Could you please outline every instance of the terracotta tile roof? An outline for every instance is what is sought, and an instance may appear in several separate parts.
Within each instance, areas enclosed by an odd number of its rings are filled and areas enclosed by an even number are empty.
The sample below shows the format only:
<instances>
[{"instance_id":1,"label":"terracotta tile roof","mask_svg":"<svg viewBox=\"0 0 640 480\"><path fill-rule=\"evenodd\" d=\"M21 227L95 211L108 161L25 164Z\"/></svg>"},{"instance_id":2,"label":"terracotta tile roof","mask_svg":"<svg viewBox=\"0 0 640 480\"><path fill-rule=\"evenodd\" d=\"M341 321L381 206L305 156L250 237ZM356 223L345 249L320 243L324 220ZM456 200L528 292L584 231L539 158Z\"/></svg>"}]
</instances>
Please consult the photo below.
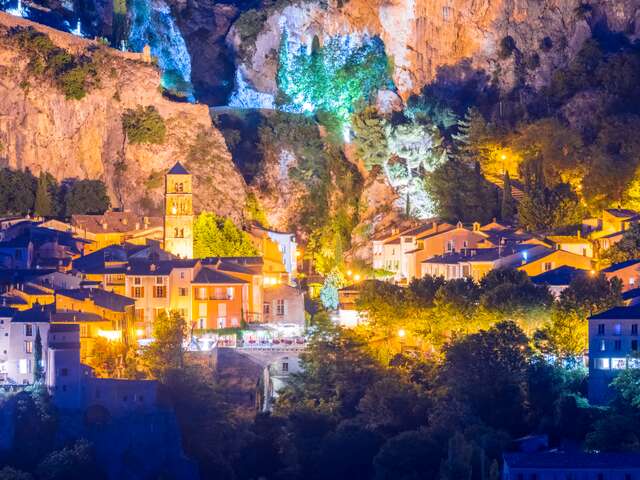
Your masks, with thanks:
<instances>
[{"instance_id":1,"label":"terracotta tile roof","mask_svg":"<svg viewBox=\"0 0 640 480\"><path fill-rule=\"evenodd\" d=\"M163 217L147 217L141 216L129 211L123 212L110 211L102 215L72 215L72 225L77 228L96 234L101 233L122 233L133 232L153 228L158 228L163 226Z\"/></svg>"}]
</instances>

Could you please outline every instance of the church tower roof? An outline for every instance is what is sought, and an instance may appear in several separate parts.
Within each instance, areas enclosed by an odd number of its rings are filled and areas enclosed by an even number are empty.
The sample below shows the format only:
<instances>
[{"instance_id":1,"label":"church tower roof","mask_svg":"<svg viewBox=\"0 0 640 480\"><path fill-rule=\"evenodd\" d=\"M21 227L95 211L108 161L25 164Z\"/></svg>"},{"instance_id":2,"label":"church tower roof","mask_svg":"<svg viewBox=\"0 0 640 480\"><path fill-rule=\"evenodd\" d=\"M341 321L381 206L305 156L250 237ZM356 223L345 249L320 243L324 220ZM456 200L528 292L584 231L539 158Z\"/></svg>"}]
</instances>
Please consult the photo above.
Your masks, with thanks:
<instances>
[{"instance_id":1,"label":"church tower roof","mask_svg":"<svg viewBox=\"0 0 640 480\"><path fill-rule=\"evenodd\" d=\"M179 162L177 162L168 172L169 175L188 175L190 174L183 165Z\"/></svg>"}]
</instances>

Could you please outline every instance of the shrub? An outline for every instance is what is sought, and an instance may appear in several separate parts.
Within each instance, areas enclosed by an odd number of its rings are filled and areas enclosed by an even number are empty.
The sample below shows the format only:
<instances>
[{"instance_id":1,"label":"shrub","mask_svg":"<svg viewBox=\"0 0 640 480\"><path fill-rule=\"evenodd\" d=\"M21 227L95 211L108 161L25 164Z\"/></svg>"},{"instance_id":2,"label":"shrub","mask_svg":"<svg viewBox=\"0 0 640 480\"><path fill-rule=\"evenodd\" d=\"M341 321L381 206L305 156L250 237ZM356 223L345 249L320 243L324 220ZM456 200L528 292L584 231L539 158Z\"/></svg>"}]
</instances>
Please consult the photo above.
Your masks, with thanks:
<instances>
[{"instance_id":1,"label":"shrub","mask_svg":"<svg viewBox=\"0 0 640 480\"><path fill-rule=\"evenodd\" d=\"M59 90L63 93L67 99L82 99L86 94L88 88L98 76L97 70L91 58L84 56L75 56L69 52L56 46L46 34L30 28L15 28L10 30L9 34L16 44L26 55L29 59L28 69L35 75L42 75L47 74L51 76Z\"/></svg>"},{"instance_id":2,"label":"shrub","mask_svg":"<svg viewBox=\"0 0 640 480\"><path fill-rule=\"evenodd\" d=\"M134 144L161 144L164 142L166 131L164 120L157 110L155 106L149 106L145 107L139 106L135 109L127 109L122 116L122 124L129 143Z\"/></svg>"},{"instance_id":3,"label":"shrub","mask_svg":"<svg viewBox=\"0 0 640 480\"><path fill-rule=\"evenodd\" d=\"M511 56L516 49L516 43L512 36L507 35L501 40L498 54L501 59L505 59Z\"/></svg>"}]
</instances>

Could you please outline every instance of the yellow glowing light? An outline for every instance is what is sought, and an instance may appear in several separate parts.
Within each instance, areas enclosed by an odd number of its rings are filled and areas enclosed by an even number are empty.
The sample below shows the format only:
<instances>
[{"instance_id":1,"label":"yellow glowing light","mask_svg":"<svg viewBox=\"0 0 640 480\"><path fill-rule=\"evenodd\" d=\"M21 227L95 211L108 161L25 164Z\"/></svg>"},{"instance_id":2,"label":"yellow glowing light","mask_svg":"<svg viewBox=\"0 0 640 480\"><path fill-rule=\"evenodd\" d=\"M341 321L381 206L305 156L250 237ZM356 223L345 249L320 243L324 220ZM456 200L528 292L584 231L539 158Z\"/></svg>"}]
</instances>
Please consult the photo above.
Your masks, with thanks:
<instances>
[{"instance_id":1,"label":"yellow glowing light","mask_svg":"<svg viewBox=\"0 0 640 480\"><path fill-rule=\"evenodd\" d=\"M353 272L350 270L347 271L347 276L352 276Z\"/></svg>"},{"instance_id":2,"label":"yellow glowing light","mask_svg":"<svg viewBox=\"0 0 640 480\"><path fill-rule=\"evenodd\" d=\"M503 161L507 159L507 155L503 153L500 158L502 159L500 160L504 160Z\"/></svg>"},{"instance_id":3,"label":"yellow glowing light","mask_svg":"<svg viewBox=\"0 0 640 480\"><path fill-rule=\"evenodd\" d=\"M175 215L177 214L177 208L175 204L174 204L171 209L172 214Z\"/></svg>"},{"instance_id":4,"label":"yellow glowing light","mask_svg":"<svg viewBox=\"0 0 640 480\"><path fill-rule=\"evenodd\" d=\"M596 271L595 273L595 270L590 270L590 273L592 276L595 275Z\"/></svg>"},{"instance_id":5,"label":"yellow glowing light","mask_svg":"<svg viewBox=\"0 0 640 480\"><path fill-rule=\"evenodd\" d=\"M99 336L104 338L110 341L119 341L121 338L122 332L118 330L105 330L99 329L97 333L98 335Z\"/></svg>"},{"instance_id":6,"label":"yellow glowing light","mask_svg":"<svg viewBox=\"0 0 640 480\"><path fill-rule=\"evenodd\" d=\"M142 337L144 334L144 330L142 329L138 329L136 330L136 334L138 337Z\"/></svg>"},{"instance_id":7,"label":"yellow glowing light","mask_svg":"<svg viewBox=\"0 0 640 480\"><path fill-rule=\"evenodd\" d=\"M359 274L355 274L354 276L354 280L357 282L360 281L361 277Z\"/></svg>"},{"instance_id":8,"label":"yellow glowing light","mask_svg":"<svg viewBox=\"0 0 640 480\"><path fill-rule=\"evenodd\" d=\"M398 337L402 339L403 338L406 336L406 331L402 328L398 330Z\"/></svg>"},{"instance_id":9,"label":"yellow glowing light","mask_svg":"<svg viewBox=\"0 0 640 480\"><path fill-rule=\"evenodd\" d=\"M301 253L299 250L296 250L295 255L296 257L300 257Z\"/></svg>"}]
</instances>

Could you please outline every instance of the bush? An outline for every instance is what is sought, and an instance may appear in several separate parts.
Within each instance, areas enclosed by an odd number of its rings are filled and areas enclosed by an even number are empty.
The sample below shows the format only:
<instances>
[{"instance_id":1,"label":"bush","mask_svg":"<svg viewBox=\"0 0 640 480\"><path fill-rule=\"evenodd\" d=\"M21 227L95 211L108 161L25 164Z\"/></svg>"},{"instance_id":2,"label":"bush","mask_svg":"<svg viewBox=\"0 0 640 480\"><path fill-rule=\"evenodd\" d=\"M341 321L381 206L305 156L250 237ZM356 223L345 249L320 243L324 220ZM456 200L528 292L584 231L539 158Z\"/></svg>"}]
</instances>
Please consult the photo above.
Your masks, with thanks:
<instances>
[{"instance_id":1,"label":"bush","mask_svg":"<svg viewBox=\"0 0 640 480\"><path fill-rule=\"evenodd\" d=\"M165 141L166 128L164 120L157 110L155 106L149 106L145 107L139 106L135 109L127 109L122 116L122 124L129 143L134 144L161 144Z\"/></svg>"},{"instance_id":2,"label":"bush","mask_svg":"<svg viewBox=\"0 0 640 480\"><path fill-rule=\"evenodd\" d=\"M500 41L500 46L498 54L501 59L505 59L511 56L516 49L516 43L512 36L507 35Z\"/></svg>"},{"instance_id":3,"label":"bush","mask_svg":"<svg viewBox=\"0 0 640 480\"><path fill-rule=\"evenodd\" d=\"M31 28L15 28L9 31L10 36L29 59L29 70L36 75L48 74L52 77L58 89L64 94L67 99L81 99L86 95L88 87L92 85L98 74L95 65L90 57L73 55L69 52L56 46L47 35Z\"/></svg>"}]
</instances>

